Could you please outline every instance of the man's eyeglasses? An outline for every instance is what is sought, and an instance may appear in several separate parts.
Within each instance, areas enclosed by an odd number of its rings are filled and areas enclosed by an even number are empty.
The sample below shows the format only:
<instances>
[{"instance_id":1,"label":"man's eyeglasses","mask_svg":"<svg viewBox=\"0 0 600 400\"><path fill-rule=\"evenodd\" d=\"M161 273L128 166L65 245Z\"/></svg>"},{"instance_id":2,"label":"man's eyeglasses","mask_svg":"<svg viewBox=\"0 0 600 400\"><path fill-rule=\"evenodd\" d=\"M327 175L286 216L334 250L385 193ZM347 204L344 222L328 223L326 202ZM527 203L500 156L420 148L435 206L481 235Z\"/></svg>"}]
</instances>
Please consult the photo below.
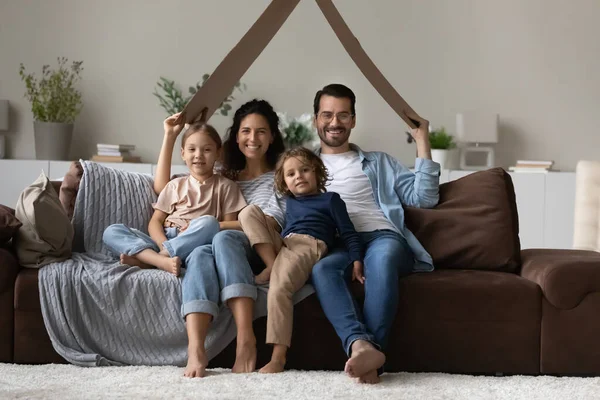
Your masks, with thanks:
<instances>
[{"instance_id":1,"label":"man's eyeglasses","mask_svg":"<svg viewBox=\"0 0 600 400\"><path fill-rule=\"evenodd\" d=\"M342 112L335 114L334 113L330 112L322 112L318 114L318 119L323 122L327 123L332 121L335 115L335 116L339 122L343 123L347 123L351 121L351 120L354 115L347 112Z\"/></svg>"}]
</instances>

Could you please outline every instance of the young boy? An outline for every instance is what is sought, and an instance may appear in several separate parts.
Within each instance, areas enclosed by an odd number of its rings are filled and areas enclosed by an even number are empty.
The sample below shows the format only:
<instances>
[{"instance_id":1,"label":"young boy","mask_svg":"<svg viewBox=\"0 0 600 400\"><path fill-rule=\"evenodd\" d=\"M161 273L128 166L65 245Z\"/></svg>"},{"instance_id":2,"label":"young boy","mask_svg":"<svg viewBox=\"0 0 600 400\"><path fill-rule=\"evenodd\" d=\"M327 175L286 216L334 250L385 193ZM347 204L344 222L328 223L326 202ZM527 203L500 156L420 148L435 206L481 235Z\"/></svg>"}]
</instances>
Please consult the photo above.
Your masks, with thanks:
<instances>
[{"instance_id":1,"label":"young boy","mask_svg":"<svg viewBox=\"0 0 600 400\"><path fill-rule=\"evenodd\" d=\"M293 294L305 284L315 263L327 253L328 248L333 247L337 233L344 242L353 262L353 278L364 284L363 267L363 247L347 212L346 205L337 193L326 192L327 172L320 158L309 150L301 147L286 151L281 156L276 166L275 183L278 192L286 196L286 223L281 235L258 207L249 205L240 212L238 219L251 244L267 266L256 278L256 283L261 284L270 281L268 296L267 343L274 345L271 361L259 371L263 373L275 373L284 371L287 350L291 342L293 318Z\"/></svg>"}]
</instances>

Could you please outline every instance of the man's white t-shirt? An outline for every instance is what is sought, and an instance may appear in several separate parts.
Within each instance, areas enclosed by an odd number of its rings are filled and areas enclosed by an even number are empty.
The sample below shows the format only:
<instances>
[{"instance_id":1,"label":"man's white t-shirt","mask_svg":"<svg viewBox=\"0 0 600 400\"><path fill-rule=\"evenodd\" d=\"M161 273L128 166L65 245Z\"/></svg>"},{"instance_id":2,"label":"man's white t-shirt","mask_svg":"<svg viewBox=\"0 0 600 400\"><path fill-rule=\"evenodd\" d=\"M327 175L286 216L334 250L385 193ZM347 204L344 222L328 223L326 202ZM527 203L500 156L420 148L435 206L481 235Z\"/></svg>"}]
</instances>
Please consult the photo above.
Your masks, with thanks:
<instances>
[{"instance_id":1,"label":"man's white t-shirt","mask_svg":"<svg viewBox=\"0 0 600 400\"><path fill-rule=\"evenodd\" d=\"M321 154L320 156L329 173L331 179L326 186L327 191L337 192L346 204L349 216L357 232L366 232L386 229L398 232L396 228L385 216L383 212L376 203L371 184L367 175L363 172L360 157L356 151L351 151L339 154Z\"/></svg>"}]
</instances>

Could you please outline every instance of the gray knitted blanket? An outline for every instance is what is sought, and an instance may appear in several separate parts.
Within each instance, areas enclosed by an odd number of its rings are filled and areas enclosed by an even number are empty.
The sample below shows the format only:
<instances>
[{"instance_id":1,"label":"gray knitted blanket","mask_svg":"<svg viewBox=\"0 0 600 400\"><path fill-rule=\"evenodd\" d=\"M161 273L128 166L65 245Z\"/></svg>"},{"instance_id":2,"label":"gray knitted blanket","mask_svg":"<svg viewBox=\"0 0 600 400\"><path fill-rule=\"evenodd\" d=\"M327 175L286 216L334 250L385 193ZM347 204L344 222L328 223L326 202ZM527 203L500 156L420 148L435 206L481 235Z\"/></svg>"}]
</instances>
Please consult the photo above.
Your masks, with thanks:
<instances>
[{"instance_id":1,"label":"gray knitted blanket","mask_svg":"<svg viewBox=\"0 0 600 400\"><path fill-rule=\"evenodd\" d=\"M181 287L179 278L159 270L146 270L121 265L102 243L102 234L105 228L114 223L122 223L145 232L152 213L151 203L157 199L152 189L152 178L147 175L120 171L87 161L82 161L84 172L77 198L73 218L76 240L73 257L67 261L48 264L39 271L40 300L44 322L55 350L70 363L83 366L134 365L167 365L184 366L187 361L187 339L184 320L181 315ZM224 349L236 336L235 322L228 308L221 304L219 316L213 321L206 342L207 356L211 359ZM266 315L266 290L261 286L254 310L254 319ZM307 285L293 297L297 303L314 292L312 286Z\"/></svg>"}]
</instances>

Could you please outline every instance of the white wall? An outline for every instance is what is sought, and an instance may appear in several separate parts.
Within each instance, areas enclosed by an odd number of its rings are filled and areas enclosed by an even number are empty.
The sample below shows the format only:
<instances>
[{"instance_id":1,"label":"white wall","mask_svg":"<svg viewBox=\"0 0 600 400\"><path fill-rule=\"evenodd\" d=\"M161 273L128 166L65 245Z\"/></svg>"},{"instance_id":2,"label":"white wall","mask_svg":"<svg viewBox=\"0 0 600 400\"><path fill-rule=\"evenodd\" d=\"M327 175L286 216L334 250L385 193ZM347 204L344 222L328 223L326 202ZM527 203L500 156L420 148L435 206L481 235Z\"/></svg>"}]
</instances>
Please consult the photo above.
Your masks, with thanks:
<instances>
[{"instance_id":1,"label":"white wall","mask_svg":"<svg viewBox=\"0 0 600 400\"><path fill-rule=\"evenodd\" d=\"M573 170L578 159L598 159L600 115L600 24L600 0L335 0L340 12L378 67L415 110L434 123L454 131L454 114L462 109L480 106L497 111L501 117L501 142L498 146L499 164L508 166L518 158L554 159L561 170ZM57 55L84 61L82 88L85 107L77 123L71 157L91 157L98 142L134 143L145 162L155 162L161 142L164 113L152 93L159 75L170 77L186 87L212 71L267 6L270 0L1 0L0 5L0 97L12 102L13 127L8 137L8 156L12 158L34 158L32 116L23 94L25 89L17 73L20 61L30 70L39 70L44 63L54 63ZM411 164L415 149L405 143L404 125L361 74L344 51L313 0L302 0L295 12L243 78L249 89L235 101L234 107L256 96L268 99L278 110L298 115L311 111L314 92L329 82L347 83L356 93L358 119L352 140L368 149L383 149ZM223 133L231 120L215 116L211 121Z\"/></svg>"}]
</instances>

